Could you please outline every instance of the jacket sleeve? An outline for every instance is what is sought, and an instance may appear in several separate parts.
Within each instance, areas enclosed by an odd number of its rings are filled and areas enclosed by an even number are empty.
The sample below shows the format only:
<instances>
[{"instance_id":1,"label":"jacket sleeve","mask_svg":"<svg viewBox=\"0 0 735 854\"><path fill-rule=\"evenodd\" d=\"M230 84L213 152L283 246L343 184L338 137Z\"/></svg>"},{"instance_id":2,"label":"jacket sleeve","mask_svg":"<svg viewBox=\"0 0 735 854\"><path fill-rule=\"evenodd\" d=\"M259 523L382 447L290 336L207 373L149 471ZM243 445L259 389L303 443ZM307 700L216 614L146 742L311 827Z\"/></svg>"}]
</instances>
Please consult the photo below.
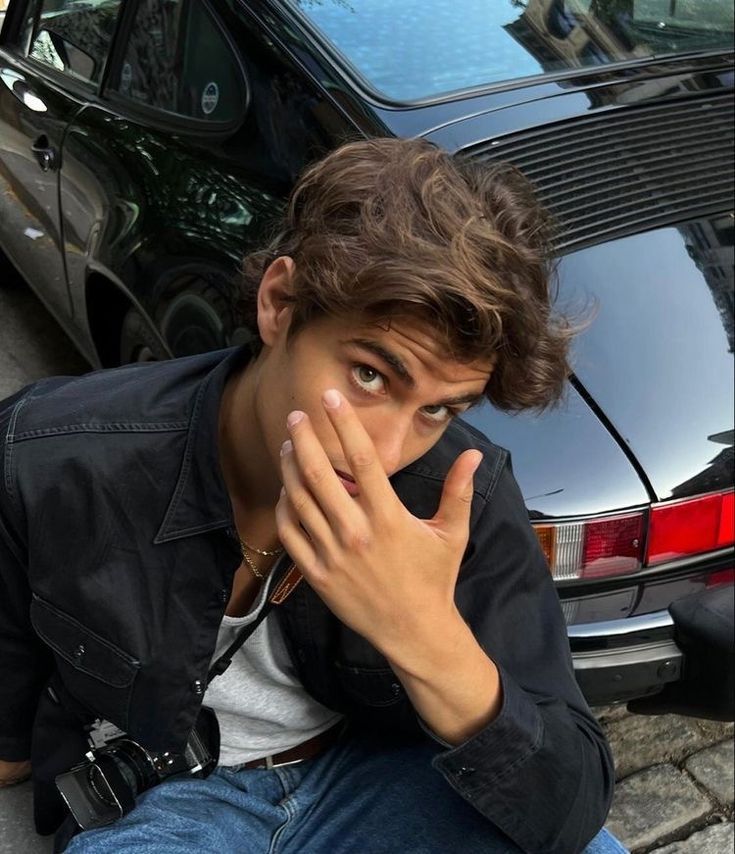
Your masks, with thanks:
<instances>
[{"instance_id":1,"label":"jacket sleeve","mask_svg":"<svg viewBox=\"0 0 735 854\"><path fill-rule=\"evenodd\" d=\"M558 596L509 464L502 469L491 495L475 515L470 542L457 589L457 605L485 651L499 668L503 693L501 712L489 725L466 742L436 755L434 764L452 786L528 854L571 854L582 851L605 822L614 789L614 769L610 750L577 685Z\"/></svg>"},{"instance_id":2,"label":"jacket sleeve","mask_svg":"<svg viewBox=\"0 0 735 854\"><path fill-rule=\"evenodd\" d=\"M13 466L12 443L12 427L15 409L23 396L19 394L0 403L0 760L19 761L30 758L30 735L39 694L50 671L49 655L32 630L29 616L31 596L27 572L27 535L17 499Z\"/></svg>"}]
</instances>

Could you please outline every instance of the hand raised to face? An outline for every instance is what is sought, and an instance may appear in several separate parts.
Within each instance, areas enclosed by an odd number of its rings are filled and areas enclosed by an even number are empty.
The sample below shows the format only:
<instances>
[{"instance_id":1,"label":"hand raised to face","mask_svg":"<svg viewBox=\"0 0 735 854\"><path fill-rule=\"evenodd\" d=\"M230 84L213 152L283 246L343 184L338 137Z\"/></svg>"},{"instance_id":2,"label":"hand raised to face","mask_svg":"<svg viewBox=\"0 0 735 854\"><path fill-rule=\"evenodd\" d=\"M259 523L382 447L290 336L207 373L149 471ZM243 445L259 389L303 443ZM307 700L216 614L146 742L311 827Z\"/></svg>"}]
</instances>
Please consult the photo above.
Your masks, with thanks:
<instances>
[{"instance_id":1,"label":"hand raised to face","mask_svg":"<svg viewBox=\"0 0 735 854\"><path fill-rule=\"evenodd\" d=\"M438 510L432 519L418 519L404 507L388 480L372 442L349 402L335 390L323 394L323 407L339 439L349 472L336 472L305 413L292 411L287 419L291 439L283 444L281 459L283 491L276 509L279 538L304 576L336 616L392 658L419 642L423 634L439 631L442 621L455 618L454 592L461 560L467 544L474 474L483 456L476 450L467 450L456 459L446 478Z\"/></svg>"}]
</instances>

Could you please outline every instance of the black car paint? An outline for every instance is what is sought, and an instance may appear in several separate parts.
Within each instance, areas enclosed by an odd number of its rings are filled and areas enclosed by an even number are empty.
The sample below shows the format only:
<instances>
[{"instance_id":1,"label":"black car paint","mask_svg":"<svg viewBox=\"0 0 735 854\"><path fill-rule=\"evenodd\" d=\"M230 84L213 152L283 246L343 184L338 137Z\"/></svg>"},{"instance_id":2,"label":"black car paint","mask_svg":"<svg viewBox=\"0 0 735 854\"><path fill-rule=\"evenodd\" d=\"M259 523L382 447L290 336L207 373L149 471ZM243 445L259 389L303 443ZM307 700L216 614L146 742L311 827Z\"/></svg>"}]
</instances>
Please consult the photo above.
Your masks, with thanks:
<instances>
[{"instance_id":1,"label":"black car paint","mask_svg":"<svg viewBox=\"0 0 735 854\"><path fill-rule=\"evenodd\" d=\"M277 3L225 0L211 3L238 50L249 97L241 125L227 133L182 120L170 120L98 88L72 85L61 75L17 56L8 41L22 4L15 0L0 41L0 139L0 242L93 365L116 364L123 319L132 306L151 321L147 334L159 352L175 355L238 343L249 336L232 311L233 281L240 258L268 234L295 177L307 161L352 136L422 135L452 151L461 151L506 134L643 104L733 89L732 55L716 53L571 71L411 104L385 104L347 78L312 35L303 32ZM578 369L564 407L539 419L479 409L470 418L495 441L512 449L515 471L533 518L561 520L645 507L652 501L731 485L732 413L727 414L727 383L732 374L732 330L729 352L720 339L704 342L694 364L676 365L684 384L695 390L703 371L718 385L709 421L697 420L689 402L672 393L667 423L676 422L678 438L661 444L660 412L642 410L652 378L628 361L626 393L609 400L610 384L599 377L619 349L620 327L606 322L606 308L617 293L616 270L637 271L676 233L684 247L686 230L710 227L701 219L638 235L623 235L612 244L585 246L561 260L562 297L588 288L597 292L602 316L578 345ZM732 567L730 554L643 571L634 578L559 583L570 623L590 623L663 609L675 597L706 585L708 571ZM667 311L641 318L644 345L665 356L670 328ZM41 141L54 150L61 168L43 169L31 146ZM691 445L698 448L683 474L668 463ZM695 262L688 282L702 294L709 283ZM122 60L117 51L104 80L114 83ZM28 93L47 106L42 113L27 108ZM672 299L661 280L650 299ZM17 203L2 205L2 192L14 194L23 209L19 219ZM732 237L720 244L732 250Z\"/></svg>"},{"instance_id":2,"label":"black car paint","mask_svg":"<svg viewBox=\"0 0 735 854\"><path fill-rule=\"evenodd\" d=\"M517 475L533 518L574 517L725 489L733 483L733 354L735 339L732 298L733 234L735 221L729 213L589 247L564 257L559 266L560 302L588 316L588 328L579 334L574 355L575 387L568 405L560 412L539 418L527 415L502 417L486 408L471 412L467 419L502 443L523 442L527 454L524 467ZM579 388L619 438L615 457L604 439L595 447L593 428L584 420ZM640 473L623 463L608 488L589 479L596 466L609 476L625 449ZM572 428L581 441L570 447L568 433ZM609 432L596 427L607 438Z\"/></svg>"}]
</instances>

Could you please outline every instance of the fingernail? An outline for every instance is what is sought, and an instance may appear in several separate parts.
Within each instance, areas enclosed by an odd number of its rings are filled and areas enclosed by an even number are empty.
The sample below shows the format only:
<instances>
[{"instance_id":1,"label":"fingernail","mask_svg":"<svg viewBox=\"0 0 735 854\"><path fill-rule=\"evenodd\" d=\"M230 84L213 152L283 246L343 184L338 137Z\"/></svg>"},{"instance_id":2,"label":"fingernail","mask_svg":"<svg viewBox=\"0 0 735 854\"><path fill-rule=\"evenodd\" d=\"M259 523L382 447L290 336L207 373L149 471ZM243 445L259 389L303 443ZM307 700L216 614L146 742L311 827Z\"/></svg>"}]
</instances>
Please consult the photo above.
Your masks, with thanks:
<instances>
[{"instance_id":1,"label":"fingernail","mask_svg":"<svg viewBox=\"0 0 735 854\"><path fill-rule=\"evenodd\" d=\"M285 440L282 445L280 452L281 456L285 455L292 452L293 448L293 444L292 444L291 440Z\"/></svg>"},{"instance_id":2,"label":"fingernail","mask_svg":"<svg viewBox=\"0 0 735 854\"><path fill-rule=\"evenodd\" d=\"M304 419L304 413L300 411L292 411L287 417L287 425L290 429Z\"/></svg>"},{"instance_id":3,"label":"fingernail","mask_svg":"<svg viewBox=\"0 0 735 854\"><path fill-rule=\"evenodd\" d=\"M339 407L342 398L339 392L334 389L326 390L323 395L323 402L326 407L332 409Z\"/></svg>"}]
</instances>

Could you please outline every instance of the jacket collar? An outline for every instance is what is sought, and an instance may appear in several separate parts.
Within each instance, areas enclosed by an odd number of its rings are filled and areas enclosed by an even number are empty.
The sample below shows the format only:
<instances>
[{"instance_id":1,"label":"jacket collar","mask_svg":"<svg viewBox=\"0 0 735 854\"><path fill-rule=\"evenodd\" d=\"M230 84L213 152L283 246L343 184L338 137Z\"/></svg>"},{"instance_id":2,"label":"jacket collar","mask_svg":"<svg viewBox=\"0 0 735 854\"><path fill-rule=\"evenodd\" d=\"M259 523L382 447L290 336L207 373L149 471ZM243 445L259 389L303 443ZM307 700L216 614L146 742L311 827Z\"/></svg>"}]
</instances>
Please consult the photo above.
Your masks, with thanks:
<instances>
[{"instance_id":1,"label":"jacket collar","mask_svg":"<svg viewBox=\"0 0 735 854\"><path fill-rule=\"evenodd\" d=\"M234 526L232 508L220 466L219 455L219 409L226 381L233 372L244 367L250 357L246 347L206 355L200 358L220 357L213 368L195 387L184 452L180 462L179 475L165 515L154 542L158 544L218 529Z\"/></svg>"}]
</instances>

